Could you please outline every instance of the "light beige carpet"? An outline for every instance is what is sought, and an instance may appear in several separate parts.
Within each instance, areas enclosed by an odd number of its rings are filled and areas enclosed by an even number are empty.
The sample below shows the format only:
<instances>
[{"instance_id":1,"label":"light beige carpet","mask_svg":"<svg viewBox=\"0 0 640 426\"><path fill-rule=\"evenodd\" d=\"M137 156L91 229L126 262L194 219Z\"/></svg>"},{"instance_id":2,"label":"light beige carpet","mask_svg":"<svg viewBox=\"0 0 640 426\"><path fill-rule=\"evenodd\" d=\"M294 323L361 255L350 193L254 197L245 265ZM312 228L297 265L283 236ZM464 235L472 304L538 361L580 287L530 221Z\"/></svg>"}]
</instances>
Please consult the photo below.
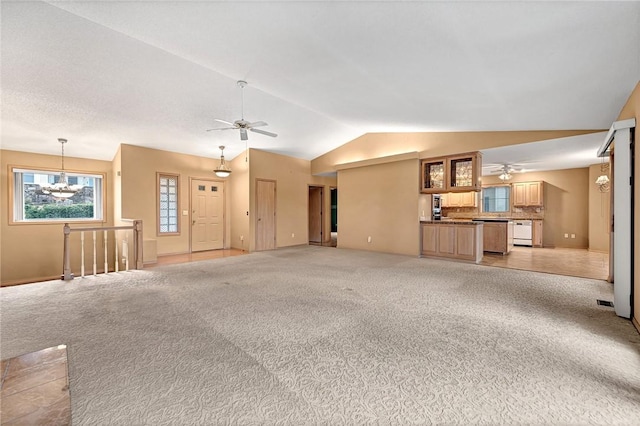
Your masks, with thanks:
<instances>
[{"instance_id":1,"label":"light beige carpet","mask_svg":"<svg viewBox=\"0 0 640 426\"><path fill-rule=\"evenodd\" d=\"M131 425L254 424L638 424L640 420L640 336L628 321L616 317L611 308L597 306L596 299L612 300L612 287L607 282L434 260L321 247L300 247L63 282L54 281L0 289L1 351L2 359L64 343L68 348L73 423Z\"/></svg>"}]
</instances>

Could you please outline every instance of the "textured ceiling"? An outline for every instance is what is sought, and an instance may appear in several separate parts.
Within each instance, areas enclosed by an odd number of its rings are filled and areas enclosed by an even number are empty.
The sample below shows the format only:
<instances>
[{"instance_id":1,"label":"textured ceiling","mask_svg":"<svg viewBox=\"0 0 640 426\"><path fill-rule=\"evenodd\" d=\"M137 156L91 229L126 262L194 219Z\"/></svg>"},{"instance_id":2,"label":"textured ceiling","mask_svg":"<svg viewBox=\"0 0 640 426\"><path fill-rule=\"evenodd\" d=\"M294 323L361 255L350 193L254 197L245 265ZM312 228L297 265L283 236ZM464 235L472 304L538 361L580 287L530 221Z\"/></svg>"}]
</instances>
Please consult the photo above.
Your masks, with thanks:
<instances>
[{"instance_id":1,"label":"textured ceiling","mask_svg":"<svg viewBox=\"0 0 640 426\"><path fill-rule=\"evenodd\" d=\"M276 139L249 132L249 146L310 160L367 132L418 131L608 129L640 77L640 2L317 2L313 1L249 2L134 1L69 2L1 2L2 115L2 149L59 154L58 136L68 138L67 155L111 160L120 142L210 157L219 157L218 145L225 145L229 160L246 148L236 131L204 132L217 125L214 117L232 121L240 118L240 91L235 81L246 79L244 118L269 122L265 130L279 133ZM518 162L508 157L497 162Z\"/></svg>"}]
</instances>

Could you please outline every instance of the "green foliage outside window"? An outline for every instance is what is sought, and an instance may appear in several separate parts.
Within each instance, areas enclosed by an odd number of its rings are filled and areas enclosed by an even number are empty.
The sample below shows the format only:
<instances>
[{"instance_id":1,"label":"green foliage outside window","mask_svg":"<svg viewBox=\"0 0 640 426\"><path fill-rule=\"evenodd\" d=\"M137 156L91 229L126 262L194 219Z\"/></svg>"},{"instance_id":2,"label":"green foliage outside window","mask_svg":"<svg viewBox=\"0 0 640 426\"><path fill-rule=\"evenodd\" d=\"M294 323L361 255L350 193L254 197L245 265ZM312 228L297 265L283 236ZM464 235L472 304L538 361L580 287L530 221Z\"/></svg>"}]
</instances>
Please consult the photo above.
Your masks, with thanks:
<instances>
[{"instance_id":1,"label":"green foliage outside window","mask_svg":"<svg viewBox=\"0 0 640 426\"><path fill-rule=\"evenodd\" d=\"M93 218L93 204L70 204L72 205L57 204L31 205L27 204L25 207L25 219L47 219L70 218Z\"/></svg>"}]
</instances>

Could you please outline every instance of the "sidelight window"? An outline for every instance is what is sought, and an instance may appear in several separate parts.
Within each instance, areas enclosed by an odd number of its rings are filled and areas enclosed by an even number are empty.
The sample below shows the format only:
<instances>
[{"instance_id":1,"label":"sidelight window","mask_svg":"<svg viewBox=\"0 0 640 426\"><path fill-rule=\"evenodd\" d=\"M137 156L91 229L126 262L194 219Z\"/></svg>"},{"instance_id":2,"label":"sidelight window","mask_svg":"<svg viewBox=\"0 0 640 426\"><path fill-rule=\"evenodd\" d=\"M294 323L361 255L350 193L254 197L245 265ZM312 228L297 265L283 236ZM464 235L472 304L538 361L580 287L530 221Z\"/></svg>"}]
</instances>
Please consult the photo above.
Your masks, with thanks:
<instances>
[{"instance_id":1,"label":"sidelight window","mask_svg":"<svg viewBox=\"0 0 640 426\"><path fill-rule=\"evenodd\" d=\"M177 175L158 174L158 235L179 234L178 205L179 180Z\"/></svg>"}]
</instances>

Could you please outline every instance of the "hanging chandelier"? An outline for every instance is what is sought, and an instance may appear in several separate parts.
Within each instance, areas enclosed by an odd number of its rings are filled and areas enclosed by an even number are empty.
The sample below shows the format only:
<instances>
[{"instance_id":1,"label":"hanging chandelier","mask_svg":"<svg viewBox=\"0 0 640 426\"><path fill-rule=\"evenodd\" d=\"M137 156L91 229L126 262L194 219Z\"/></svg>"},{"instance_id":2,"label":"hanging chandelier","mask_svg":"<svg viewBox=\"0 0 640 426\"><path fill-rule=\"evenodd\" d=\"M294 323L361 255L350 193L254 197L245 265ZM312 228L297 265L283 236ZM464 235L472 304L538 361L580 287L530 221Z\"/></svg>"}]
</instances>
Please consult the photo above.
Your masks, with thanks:
<instances>
[{"instance_id":1,"label":"hanging chandelier","mask_svg":"<svg viewBox=\"0 0 640 426\"><path fill-rule=\"evenodd\" d=\"M610 180L608 176L609 167L609 163L605 163L603 156L600 168L601 170L601 175L597 178L595 182L600 192L608 192L610 189Z\"/></svg>"},{"instance_id":2,"label":"hanging chandelier","mask_svg":"<svg viewBox=\"0 0 640 426\"><path fill-rule=\"evenodd\" d=\"M68 199L74 195L83 188L83 185L69 185L67 181L66 174L64 168L64 146L67 142L67 140L59 137L58 141L61 145L61 170L58 182L54 183L40 185L42 193L52 196L57 199Z\"/></svg>"},{"instance_id":3,"label":"hanging chandelier","mask_svg":"<svg viewBox=\"0 0 640 426\"><path fill-rule=\"evenodd\" d=\"M219 146L221 153L220 162L219 166L215 169L214 168L214 173L219 177L224 178L228 177L231 173L231 169L226 165L224 157L224 153L223 153L225 146Z\"/></svg>"}]
</instances>

